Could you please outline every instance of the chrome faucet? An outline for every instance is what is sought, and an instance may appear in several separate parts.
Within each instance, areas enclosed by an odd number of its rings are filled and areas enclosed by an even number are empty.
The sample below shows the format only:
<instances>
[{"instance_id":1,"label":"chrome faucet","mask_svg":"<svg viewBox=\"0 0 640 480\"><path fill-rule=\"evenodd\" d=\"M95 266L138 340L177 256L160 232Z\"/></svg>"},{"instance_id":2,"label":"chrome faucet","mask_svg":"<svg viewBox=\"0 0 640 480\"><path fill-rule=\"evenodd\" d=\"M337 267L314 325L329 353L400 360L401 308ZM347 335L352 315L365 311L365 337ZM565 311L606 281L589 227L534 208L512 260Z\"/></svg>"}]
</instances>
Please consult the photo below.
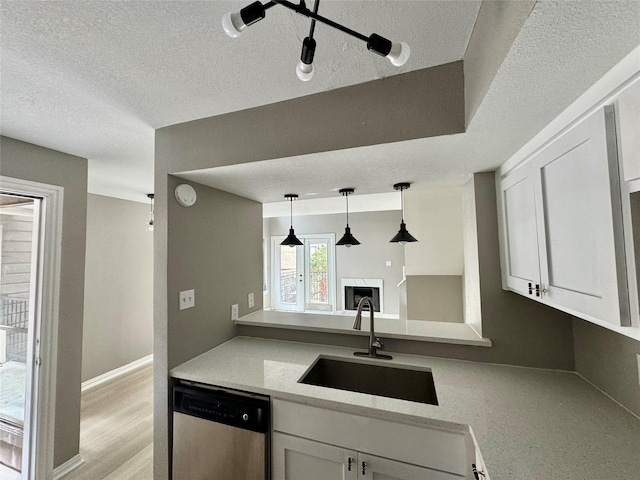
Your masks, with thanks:
<instances>
[{"instance_id":1,"label":"chrome faucet","mask_svg":"<svg viewBox=\"0 0 640 480\"><path fill-rule=\"evenodd\" d=\"M362 312L365 303L367 303L369 307L370 317L370 332L368 352L354 352L354 356L364 356L381 359L392 359L392 356L378 353L377 350L382 350L384 346L380 338L375 338L374 325L374 305L372 299L366 295L359 301L353 329L361 330Z\"/></svg>"}]
</instances>

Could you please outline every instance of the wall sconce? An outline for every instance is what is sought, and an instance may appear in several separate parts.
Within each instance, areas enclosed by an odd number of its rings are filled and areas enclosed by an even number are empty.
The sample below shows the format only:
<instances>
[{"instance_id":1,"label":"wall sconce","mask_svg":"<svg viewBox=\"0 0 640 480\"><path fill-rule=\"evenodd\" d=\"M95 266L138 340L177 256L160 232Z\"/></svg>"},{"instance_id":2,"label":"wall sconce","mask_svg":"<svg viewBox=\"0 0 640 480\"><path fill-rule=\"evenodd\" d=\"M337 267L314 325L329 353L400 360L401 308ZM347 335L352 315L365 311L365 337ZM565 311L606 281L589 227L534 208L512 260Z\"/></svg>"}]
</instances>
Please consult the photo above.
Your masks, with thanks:
<instances>
[{"instance_id":1,"label":"wall sconce","mask_svg":"<svg viewBox=\"0 0 640 480\"><path fill-rule=\"evenodd\" d=\"M401 183L393 184L394 190L400 190L401 194L401 202L402 218L399 232L389 241L391 242L403 244L403 245L409 242L417 242L418 240L414 237L407 231L406 226L404 220L404 212L403 191L410 187L410 183L405 182Z\"/></svg>"},{"instance_id":2,"label":"wall sconce","mask_svg":"<svg viewBox=\"0 0 640 480\"><path fill-rule=\"evenodd\" d=\"M285 246L293 247L304 244L295 236L294 230L292 224L292 206L293 200L298 198L298 194L286 194L283 196L290 201L290 218L291 222L290 227L289 234L285 240L279 244Z\"/></svg>"},{"instance_id":3,"label":"wall sconce","mask_svg":"<svg viewBox=\"0 0 640 480\"><path fill-rule=\"evenodd\" d=\"M339 246L344 246L348 248L354 245L359 245L360 243L351 233L349 225L348 216L348 196L354 192L354 188L346 188L338 190L340 191L338 192L345 196L346 202L346 217L347 221L346 224L345 233L341 239L335 244Z\"/></svg>"}]
</instances>

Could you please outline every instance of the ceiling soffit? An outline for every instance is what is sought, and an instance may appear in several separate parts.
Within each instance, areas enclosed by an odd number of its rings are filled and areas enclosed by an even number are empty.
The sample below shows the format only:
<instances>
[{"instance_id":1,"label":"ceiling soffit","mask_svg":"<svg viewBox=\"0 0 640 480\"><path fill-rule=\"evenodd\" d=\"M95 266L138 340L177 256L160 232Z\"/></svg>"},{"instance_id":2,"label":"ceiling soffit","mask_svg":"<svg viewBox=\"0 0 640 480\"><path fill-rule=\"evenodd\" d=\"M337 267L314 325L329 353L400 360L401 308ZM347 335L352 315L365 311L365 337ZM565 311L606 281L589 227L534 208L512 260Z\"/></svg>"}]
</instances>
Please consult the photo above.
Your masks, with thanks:
<instances>
[{"instance_id":1,"label":"ceiling soffit","mask_svg":"<svg viewBox=\"0 0 640 480\"><path fill-rule=\"evenodd\" d=\"M259 107L162 128L156 132L156 158L166 162L167 171L173 173L236 164L397 142L465 132L463 61L420 70Z\"/></svg>"}]
</instances>

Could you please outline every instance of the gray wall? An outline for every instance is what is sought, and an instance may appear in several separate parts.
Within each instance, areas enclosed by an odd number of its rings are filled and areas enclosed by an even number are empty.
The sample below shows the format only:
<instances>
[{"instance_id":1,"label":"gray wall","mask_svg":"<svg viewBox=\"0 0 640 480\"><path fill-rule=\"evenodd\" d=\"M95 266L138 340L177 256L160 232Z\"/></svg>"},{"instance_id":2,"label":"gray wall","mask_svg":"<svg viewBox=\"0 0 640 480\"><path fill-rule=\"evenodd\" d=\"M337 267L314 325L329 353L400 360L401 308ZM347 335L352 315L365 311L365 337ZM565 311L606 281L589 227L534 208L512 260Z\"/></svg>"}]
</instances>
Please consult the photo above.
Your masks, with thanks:
<instances>
[{"instance_id":1,"label":"gray wall","mask_svg":"<svg viewBox=\"0 0 640 480\"><path fill-rule=\"evenodd\" d=\"M571 317L561 312L502 289L501 281L494 172L474 174L475 210L477 221L477 238L479 257L480 296L483 330L484 335L492 340L494 346L490 348L440 344L405 340L385 339L385 348L390 351L464 359L477 361L569 370L574 370L574 354ZM239 326L239 334L317 343L325 343L355 347L362 347L362 339L341 335Z\"/></svg>"},{"instance_id":2,"label":"gray wall","mask_svg":"<svg viewBox=\"0 0 640 480\"><path fill-rule=\"evenodd\" d=\"M640 352L640 342L581 319L573 318L573 325L576 371L585 378L597 386L640 417L640 388L637 356Z\"/></svg>"},{"instance_id":3,"label":"gray wall","mask_svg":"<svg viewBox=\"0 0 640 480\"><path fill-rule=\"evenodd\" d=\"M59 310L54 453L54 466L58 466L79 453L80 397L82 354L83 317L87 198L87 160L5 137L0 137L0 170L4 176L34 181L64 187L64 193Z\"/></svg>"},{"instance_id":4,"label":"gray wall","mask_svg":"<svg viewBox=\"0 0 640 480\"><path fill-rule=\"evenodd\" d=\"M414 71L290 100L162 128L156 134L156 161L159 154L169 162L167 172L172 173L328 151L465 132L463 62L456 62Z\"/></svg>"},{"instance_id":5,"label":"gray wall","mask_svg":"<svg viewBox=\"0 0 640 480\"><path fill-rule=\"evenodd\" d=\"M189 182L196 190L198 198L196 204L187 208L180 206L173 198L169 203L168 300L168 334L169 368L176 366L234 337L236 333L235 325L230 319L232 304L239 304L239 316L262 309L262 207L259 203L205 186ZM178 299L180 290L195 289L195 307L180 312ZM169 182L169 190L184 182L172 176ZM248 293L254 293L255 305L249 310L247 297Z\"/></svg>"},{"instance_id":6,"label":"gray wall","mask_svg":"<svg viewBox=\"0 0 640 480\"><path fill-rule=\"evenodd\" d=\"M407 299L407 318L414 320L463 323L463 306L462 277L458 275L407 275L406 279Z\"/></svg>"},{"instance_id":7,"label":"gray wall","mask_svg":"<svg viewBox=\"0 0 640 480\"><path fill-rule=\"evenodd\" d=\"M87 380L137 360L152 353L153 316L153 233L147 229L151 205L97 195L88 194L87 205L87 224L82 373L82 381Z\"/></svg>"},{"instance_id":8,"label":"gray wall","mask_svg":"<svg viewBox=\"0 0 640 480\"><path fill-rule=\"evenodd\" d=\"M400 211L381 211L377 212L350 213L349 220L352 234L362 244L349 248L336 246L336 301L338 311L342 308L342 293L340 289L340 278L383 278L385 314L399 314L399 294L397 286L402 279L402 267L404 263L404 252L402 246L388 242L397 232L400 220ZM296 234L334 233L338 242L344 233L346 218L343 214L295 216L293 220ZM290 224L290 217L270 218L271 235L287 235ZM386 260L392 261L392 266L386 267Z\"/></svg>"}]
</instances>

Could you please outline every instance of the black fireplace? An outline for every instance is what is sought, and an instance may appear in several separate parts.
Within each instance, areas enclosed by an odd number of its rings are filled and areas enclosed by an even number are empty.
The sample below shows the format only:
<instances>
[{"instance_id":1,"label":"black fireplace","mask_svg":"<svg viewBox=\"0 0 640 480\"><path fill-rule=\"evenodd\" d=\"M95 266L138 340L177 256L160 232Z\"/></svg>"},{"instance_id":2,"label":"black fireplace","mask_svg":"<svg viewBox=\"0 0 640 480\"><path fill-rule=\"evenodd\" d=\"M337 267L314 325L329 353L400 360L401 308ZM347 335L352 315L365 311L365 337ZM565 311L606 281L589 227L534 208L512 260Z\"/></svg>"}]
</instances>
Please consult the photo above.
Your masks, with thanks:
<instances>
[{"instance_id":1,"label":"black fireplace","mask_svg":"<svg viewBox=\"0 0 640 480\"><path fill-rule=\"evenodd\" d=\"M352 286L345 286L345 310L357 310L358 304L363 297L370 297L373 301L375 312L380 312L380 287ZM368 311L369 309L368 304L365 304L363 310Z\"/></svg>"}]
</instances>

